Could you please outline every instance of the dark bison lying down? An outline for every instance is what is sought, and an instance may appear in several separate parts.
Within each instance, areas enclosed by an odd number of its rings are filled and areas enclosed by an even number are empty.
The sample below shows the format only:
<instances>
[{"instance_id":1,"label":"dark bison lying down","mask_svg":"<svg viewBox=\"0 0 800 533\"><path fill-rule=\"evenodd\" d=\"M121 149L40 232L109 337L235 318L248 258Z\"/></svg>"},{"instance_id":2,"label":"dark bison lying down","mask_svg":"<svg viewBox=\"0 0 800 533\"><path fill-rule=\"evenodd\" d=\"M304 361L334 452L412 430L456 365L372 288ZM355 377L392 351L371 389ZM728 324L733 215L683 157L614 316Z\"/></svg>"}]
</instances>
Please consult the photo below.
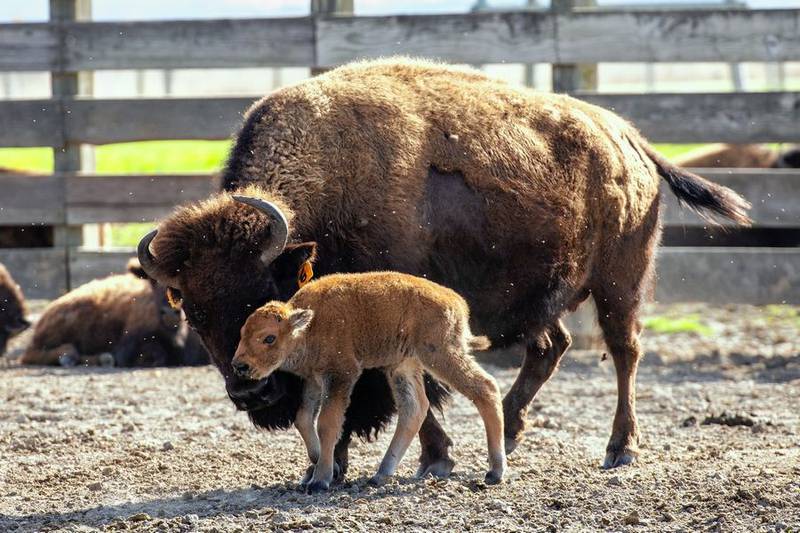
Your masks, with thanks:
<instances>
[{"instance_id":1,"label":"dark bison lying down","mask_svg":"<svg viewBox=\"0 0 800 533\"><path fill-rule=\"evenodd\" d=\"M79 364L128 367L139 366L169 366L183 364L205 364L208 360L207 354L198 339L190 334L179 310L173 309L167 301L165 290L148 278L135 259L128 264L128 273L92 281L57 299L48 306L35 326L32 341L20 360L24 364L73 366Z\"/></svg>"},{"instance_id":2,"label":"dark bison lying down","mask_svg":"<svg viewBox=\"0 0 800 533\"><path fill-rule=\"evenodd\" d=\"M766 145L752 144L741 145L731 144L714 144L691 151L675 159L676 164L683 167L708 168L717 167L740 168L800 168L800 148L796 147L789 148L781 152L777 151Z\"/></svg>"},{"instance_id":3,"label":"dark bison lying down","mask_svg":"<svg viewBox=\"0 0 800 533\"><path fill-rule=\"evenodd\" d=\"M25 318L25 301L21 290L12 277L4 265L0 263L0 357L4 354L9 340L29 327L30 323Z\"/></svg>"},{"instance_id":4,"label":"dark bison lying down","mask_svg":"<svg viewBox=\"0 0 800 533\"><path fill-rule=\"evenodd\" d=\"M299 267L318 250L317 273L395 270L423 276L455 289L467 299L473 311L473 332L489 335L496 346L524 339L529 349L519 376L504 400L506 443L510 452L522 436L526 407L555 369L570 340L559 318L592 294L599 310L598 317L617 370L618 402L604 465L609 468L634 461L639 436L634 407L634 381L641 352L637 316L653 272L654 250L659 238L659 181L663 178L682 201L707 213L747 224L747 203L731 191L678 168L659 156L631 125L613 113L569 97L515 88L477 72L420 61L392 60L349 65L271 94L250 108L224 171L223 189L245 197L245 204L227 192L176 212L139 243L139 259L149 274L181 297L188 320L202 336L236 406L247 410L255 425L270 428L290 426L300 399L300 379L280 372L258 383L235 377L230 365L245 317L268 299L287 299L296 291ZM336 455L341 475L347 465L347 446L352 433L364 435L381 428L395 410L385 378L378 370L364 374L355 388ZM420 433L422 452L420 473L448 474L453 464L448 456L449 440L430 411ZM434 406L443 399L444 391L429 377L428 392Z\"/></svg>"}]
</instances>

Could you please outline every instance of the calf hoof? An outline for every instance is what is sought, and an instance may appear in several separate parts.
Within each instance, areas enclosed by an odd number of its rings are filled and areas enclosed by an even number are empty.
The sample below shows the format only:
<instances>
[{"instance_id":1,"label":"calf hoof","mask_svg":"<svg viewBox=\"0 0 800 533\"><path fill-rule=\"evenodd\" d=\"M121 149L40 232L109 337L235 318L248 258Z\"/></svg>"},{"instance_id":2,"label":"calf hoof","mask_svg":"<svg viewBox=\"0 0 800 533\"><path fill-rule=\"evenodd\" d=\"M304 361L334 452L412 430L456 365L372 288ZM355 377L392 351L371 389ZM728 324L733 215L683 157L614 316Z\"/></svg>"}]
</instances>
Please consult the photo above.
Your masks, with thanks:
<instances>
[{"instance_id":1,"label":"calf hoof","mask_svg":"<svg viewBox=\"0 0 800 533\"><path fill-rule=\"evenodd\" d=\"M330 484L325 481L317 480L319 481L312 481L307 485L305 490L307 494L314 494L322 492L329 490Z\"/></svg>"},{"instance_id":2,"label":"calf hoof","mask_svg":"<svg viewBox=\"0 0 800 533\"><path fill-rule=\"evenodd\" d=\"M486 473L484 480L487 485L496 485L501 483L503 479L503 471L498 472L498 471L491 470Z\"/></svg>"},{"instance_id":3,"label":"calf hoof","mask_svg":"<svg viewBox=\"0 0 800 533\"><path fill-rule=\"evenodd\" d=\"M454 461L448 458L443 458L428 464L421 464L415 476L417 478L424 478L428 476L432 476L438 478L447 478L453 470L455 463Z\"/></svg>"},{"instance_id":4,"label":"calf hoof","mask_svg":"<svg viewBox=\"0 0 800 533\"><path fill-rule=\"evenodd\" d=\"M630 448L626 447L619 451L611 450L608 451L602 466L603 469L610 469L635 463L638 456L638 452Z\"/></svg>"},{"instance_id":5,"label":"calf hoof","mask_svg":"<svg viewBox=\"0 0 800 533\"><path fill-rule=\"evenodd\" d=\"M101 367L105 367L107 368L115 366L115 361L114 357L111 353L105 352L98 355L98 362Z\"/></svg>"},{"instance_id":6,"label":"calf hoof","mask_svg":"<svg viewBox=\"0 0 800 533\"><path fill-rule=\"evenodd\" d=\"M387 480L387 476L380 474L376 474L368 480L368 485L376 487L379 487L385 484Z\"/></svg>"},{"instance_id":7,"label":"calf hoof","mask_svg":"<svg viewBox=\"0 0 800 533\"><path fill-rule=\"evenodd\" d=\"M77 355L69 353L59 355L58 362L61 367L69 368L77 366L79 361Z\"/></svg>"}]
</instances>

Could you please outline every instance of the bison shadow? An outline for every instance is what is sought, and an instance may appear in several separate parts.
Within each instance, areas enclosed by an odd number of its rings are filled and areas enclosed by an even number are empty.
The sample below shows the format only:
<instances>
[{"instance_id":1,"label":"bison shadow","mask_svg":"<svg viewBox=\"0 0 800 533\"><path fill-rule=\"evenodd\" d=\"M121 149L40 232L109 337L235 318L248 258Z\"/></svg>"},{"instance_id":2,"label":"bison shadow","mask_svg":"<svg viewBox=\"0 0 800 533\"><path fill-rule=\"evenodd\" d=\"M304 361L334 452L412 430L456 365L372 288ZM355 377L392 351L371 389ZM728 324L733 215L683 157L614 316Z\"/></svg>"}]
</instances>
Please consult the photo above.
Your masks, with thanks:
<instances>
[{"instance_id":1,"label":"bison shadow","mask_svg":"<svg viewBox=\"0 0 800 533\"><path fill-rule=\"evenodd\" d=\"M386 498L407 498L414 495L426 495L431 498L438 498L438 491L419 491L428 482L409 477L396 476L397 484L382 488L367 487L368 476L352 480L333 488L330 492L311 496L301 493L294 482L277 483L264 487L254 486L229 490L220 489L137 502L126 502L64 512L49 512L15 516L0 515L0 531L37 531L56 527L61 528L71 525L101 528L122 521L128 522L128 527L140 517L129 520L136 515L147 514L151 519L138 521L141 526L155 529L157 520L171 520L183 517L182 524L194 528L199 526L194 521L205 518L243 515L249 511L257 511L253 521L269 521L272 516L284 511L292 511L309 506L319 509L342 507L342 494L352 500L361 499L371 503ZM485 488L477 475L457 475L458 480L474 492Z\"/></svg>"}]
</instances>

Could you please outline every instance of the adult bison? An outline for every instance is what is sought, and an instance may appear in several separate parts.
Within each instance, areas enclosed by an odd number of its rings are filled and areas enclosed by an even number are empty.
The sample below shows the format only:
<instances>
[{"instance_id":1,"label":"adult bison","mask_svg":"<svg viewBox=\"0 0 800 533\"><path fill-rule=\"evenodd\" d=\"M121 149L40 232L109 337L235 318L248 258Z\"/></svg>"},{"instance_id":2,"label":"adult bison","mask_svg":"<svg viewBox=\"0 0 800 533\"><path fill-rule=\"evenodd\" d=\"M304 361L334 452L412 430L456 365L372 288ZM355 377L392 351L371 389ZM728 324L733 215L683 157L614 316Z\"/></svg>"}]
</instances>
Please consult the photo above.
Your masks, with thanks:
<instances>
[{"instance_id":1,"label":"adult bison","mask_svg":"<svg viewBox=\"0 0 800 533\"><path fill-rule=\"evenodd\" d=\"M394 270L425 276L456 290L467 299L473 311L473 331L489 335L496 346L524 339L529 349L519 376L504 400L506 441L510 452L521 438L527 406L555 369L570 340L559 318L591 294L595 298L602 328L617 371L619 398L604 466L613 467L634 461L639 433L634 410L634 380L640 354L638 313L651 277L659 231L659 179L664 178L676 195L692 207L745 224L748 204L731 191L678 168L659 156L630 124L610 112L569 97L518 89L479 73L421 61L391 60L352 64L268 95L249 109L222 176L224 192L200 204L181 208L139 243L139 258L147 272L181 298L190 324L200 333L224 379L232 401L247 411L256 426L288 427L298 407L300 380L279 372L261 383L242 380L233 373L230 363L239 339L239 330L249 313L269 299L288 299L296 289L298 269L318 250L318 273ZM394 409L384 376L376 372L365 375L355 388L336 459L344 472L349 435L380 429ZM448 456L449 440L430 411L420 433L422 452L420 473L448 474L453 465Z\"/></svg>"},{"instance_id":2,"label":"adult bison","mask_svg":"<svg viewBox=\"0 0 800 533\"><path fill-rule=\"evenodd\" d=\"M15 336L28 328L30 324L25 317L26 308L23 293L4 265L0 263L0 356L4 355L8 341Z\"/></svg>"},{"instance_id":3,"label":"adult bison","mask_svg":"<svg viewBox=\"0 0 800 533\"><path fill-rule=\"evenodd\" d=\"M32 341L19 361L23 364L73 366L77 364L127 367L142 366L170 366L184 364L187 357L194 364L202 364L201 344L192 339L179 310L172 308L166 298L165 289L149 280L136 259L129 261L127 273L95 280L81 286L52 302L44 311L34 329Z\"/></svg>"}]
</instances>

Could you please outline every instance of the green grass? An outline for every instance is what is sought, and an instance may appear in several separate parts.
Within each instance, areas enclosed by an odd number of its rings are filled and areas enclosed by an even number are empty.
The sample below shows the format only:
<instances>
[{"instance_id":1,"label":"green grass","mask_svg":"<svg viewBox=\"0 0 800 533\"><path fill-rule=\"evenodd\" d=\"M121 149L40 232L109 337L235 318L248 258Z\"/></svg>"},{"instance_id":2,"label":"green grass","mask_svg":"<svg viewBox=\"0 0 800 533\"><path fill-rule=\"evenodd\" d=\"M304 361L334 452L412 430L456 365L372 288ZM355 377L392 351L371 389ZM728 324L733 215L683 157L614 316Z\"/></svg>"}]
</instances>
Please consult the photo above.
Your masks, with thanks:
<instances>
[{"instance_id":1,"label":"green grass","mask_svg":"<svg viewBox=\"0 0 800 533\"><path fill-rule=\"evenodd\" d=\"M212 172L220 168L229 150L230 141L150 141L100 146L95 148L95 162L96 172L113 174L120 173L171 173L194 172ZM39 172L51 172L53 168L52 150L48 148L0 148L0 166Z\"/></svg>"},{"instance_id":2,"label":"green grass","mask_svg":"<svg viewBox=\"0 0 800 533\"><path fill-rule=\"evenodd\" d=\"M714 333L713 329L702 321L699 315L695 314L683 315L685 316L674 317L658 315L647 317L643 320L644 327L654 332L659 333L671 334L680 333L695 333L704 336L709 336Z\"/></svg>"}]
</instances>

